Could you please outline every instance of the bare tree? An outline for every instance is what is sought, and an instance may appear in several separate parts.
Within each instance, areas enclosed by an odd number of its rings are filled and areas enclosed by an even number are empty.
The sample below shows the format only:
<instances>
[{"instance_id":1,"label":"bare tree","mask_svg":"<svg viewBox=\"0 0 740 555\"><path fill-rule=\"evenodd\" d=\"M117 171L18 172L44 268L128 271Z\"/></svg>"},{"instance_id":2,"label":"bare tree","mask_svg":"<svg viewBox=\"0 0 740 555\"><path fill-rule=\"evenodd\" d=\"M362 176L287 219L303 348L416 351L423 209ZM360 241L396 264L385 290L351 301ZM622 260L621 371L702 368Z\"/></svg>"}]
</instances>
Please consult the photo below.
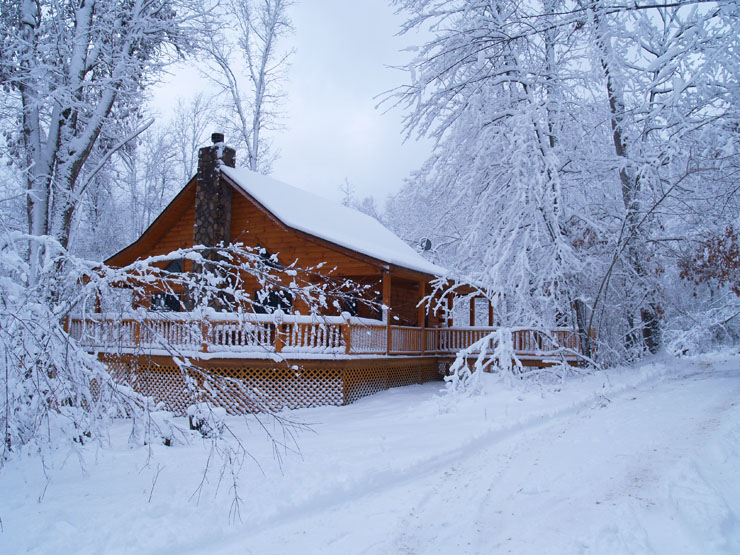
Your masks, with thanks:
<instances>
[{"instance_id":1,"label":"bare tree","mask_svg":"<svg viewBox=\"0 0 740 555\"><path fill-rule=\"evenodd\" d=\"M370 195L358 199L356 188L346 177L344 183L339 186L339 190L342 194L342 205L346 206L370 216L381 222L383 221L374 197Z\"/></svg>"},{"instance_id":2,"label":"bare tree","mask_svg":"<svg viewBox=\"0 0 740 555\"><path fill-rule=\"evenodd\" d=\"M292 50L283 46L280 41L293 31L288 13L292 0L230 0L224 4L230 20L234 22L235 28L212 36L207 48L210 67L205 73L221 90L222 95L228 99L224 103L229 116L226 120L227 130L244 145L246 152L245 166L254 171L269 173L277 153L272 150L270 140L264 135L279 128L280 102L284 95L282 88Z\"/></svg>"},{"instance_id":3,"label":"bare tree","mask_svg":"<svg viewBox=\"0 0 740 555\"><path fill-rule=\"evenodd\" d=\"M124 213L130 220L130 228L128 240L132 241L139 237L186 182L180 178L179 172L173 171L178 165L178 149L170 129L166 127L152 126L138 137L127 144L118 154L116 160L119 171L119 187L123 189L122 200L131 207Z\"/></svg>"},{"instance_id":4,"label":"bare tree","mask_svg":"<svg viewBox=\"0 0 740 555\"><path fill-rule=\"evenodd\" d=\"M81 199L85 209L79 211L73 229L71 248L75 254L98 260L102 260L137 238L179 191L193 176L196 168L198 147L203 144L207 130L216 114L203 94L198 94L189 100L178 99L172 116L167 121L153 123L144 131L121 147L97 174ZM139 117L121 124L127 135L133 134L145 118L143 108Z\"/></svg>"},{"instance_id":5,"label":"bare tree","mask_svg":"<svg viewBox=\"0 0 740 555\"><path fill-rule=\"evenodd\" d=\"M181 184L185 183L194 175L197 168L197 156L198 150L208 138L208 133L217 114L208 97L203 93L199 93L188 100L178 99L173 115L168 124L167 129L177 151L177 160L180 170L177 177Z\"/></svg>"}]
</instances>

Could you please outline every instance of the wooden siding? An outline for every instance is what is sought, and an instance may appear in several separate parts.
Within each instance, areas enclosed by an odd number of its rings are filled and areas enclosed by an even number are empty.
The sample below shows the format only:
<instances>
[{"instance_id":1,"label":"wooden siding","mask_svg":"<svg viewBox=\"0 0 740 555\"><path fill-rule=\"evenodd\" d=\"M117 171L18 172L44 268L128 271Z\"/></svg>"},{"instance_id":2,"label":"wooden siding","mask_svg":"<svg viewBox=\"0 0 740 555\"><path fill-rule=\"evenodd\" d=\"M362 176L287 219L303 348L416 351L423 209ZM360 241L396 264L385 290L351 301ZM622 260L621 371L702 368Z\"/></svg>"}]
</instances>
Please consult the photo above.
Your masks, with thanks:
<instances>
[{"instance_id":1,"label":"wooden siding","mask_svg":"<svg viewBox=\"0 0 740 555\"><path fill-rule=\"evenodd\" d=\"M174 221L172 227L153 245L147 255L166 254L172 251L183 248L188 248L193 246L194 210L192 204L178 216Z\"/></svg>"},{"instance_id":2,"label":"wooden siding","mask_svg":"<svg viewBox=\"0 0 740 555\"><path fill-rule=\"evenodd\" d=\"M418 322L418 315L417 304L421 298L418 283L392 277L391 286L392 325L417 326L421 327L422 322Z\"/></svg>"},{"instance_id":3,"label":"wooden siding","mask_svg":"<svg viewBox=\"0 0 740 555\"><path fill-rule=\"evenodd\" d=\"M195 191L195 179L192 179L154 221L138 240L106 260L106 264L119 267L130 264L137 259L154 254L165 254L173 249L162 251L162 247L175 240L185 240L185 244L180 244L173 248L189 247L193 245L193 222Z\"/></svg>"},{"instance_id":4,"label":"wooden siding","mask_svg":"<svg viewBox=\"0 0 740 555\"><path fill-rule=\"evenodd\" d=\"M299 267L311 267L323 262L325 271L337 266L337 275L346 276L363 276L380 275L378 266L348 255L337 250L310 240L305 234L299 234L282 225L243 195L235 195L232 210L232 242L241 242L250 246L262 246L272 254L277 254L281 263L289 264L296 260Z\"/></svg>"}]
</instances>

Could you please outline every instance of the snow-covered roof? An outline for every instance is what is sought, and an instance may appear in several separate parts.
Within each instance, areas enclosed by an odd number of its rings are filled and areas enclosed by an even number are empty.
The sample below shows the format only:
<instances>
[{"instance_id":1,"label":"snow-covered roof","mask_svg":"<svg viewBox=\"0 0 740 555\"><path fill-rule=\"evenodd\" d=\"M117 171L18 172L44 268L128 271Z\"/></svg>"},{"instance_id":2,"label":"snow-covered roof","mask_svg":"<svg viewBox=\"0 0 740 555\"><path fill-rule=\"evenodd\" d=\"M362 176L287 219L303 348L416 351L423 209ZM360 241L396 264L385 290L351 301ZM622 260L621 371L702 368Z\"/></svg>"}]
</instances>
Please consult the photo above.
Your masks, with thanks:
<instances>
[{"instance_id":1,"label":"snow-covered roof","mask_svg":"<svg viewBox=\"0 0 740 555\"><path fill-rule=\"evenodd\" d=\"M425 259L401 239L375 219L365 214L274 179L243 168L221 167L224 174L246 193L252 197L284 224L289 227L393 265L433 275L443 275L447 273L445 269Z\"/></svg>"}]
</instances>

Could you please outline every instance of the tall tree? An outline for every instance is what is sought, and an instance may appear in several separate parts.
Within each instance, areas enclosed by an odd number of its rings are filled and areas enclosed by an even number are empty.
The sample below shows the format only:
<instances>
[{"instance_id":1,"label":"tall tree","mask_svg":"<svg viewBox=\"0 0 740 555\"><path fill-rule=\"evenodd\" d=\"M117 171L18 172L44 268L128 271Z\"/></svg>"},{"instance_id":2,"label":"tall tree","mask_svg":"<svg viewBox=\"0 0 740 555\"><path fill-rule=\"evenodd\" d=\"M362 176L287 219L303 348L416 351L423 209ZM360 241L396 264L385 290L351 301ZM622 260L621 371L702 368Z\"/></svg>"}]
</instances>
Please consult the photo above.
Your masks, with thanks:
<instances>
[{"instance_id":1,"label":"tall tree","mask_svg":"<svg viewBox=\"0 0 740 555\"><path fill-rule=\"evenodd\" d=\"M281 44L282 40L293 31L288 11L292 4L292 0L228 0L224 5L229 17L224 20L233 22L234 28L225 27L224 32L212 35L207 47L210 64L207 75L221 90L222 95L228 99L224 103L230 116L225 122L226 127L246 150L244 165L255 172L269 173L277 153L272 150L270 139L264 135L279 128L280 102L284 95L282 87L292 50Z\"/></svg>"},{"instance_id":2,"label":"tall tree","mask_svg":"<svg viewBox=\"0 0 740 555\"><path fill-rule=\"evenodd\" d=\"M436 38L423 46L410 66L412 84L392 92L392 98L408 108L406 131L429 135L437 141L433 156L415 176L414 187L421 191L433 191L441 210L434 231L420 234L445 242L444 236L459 236L454 266L464 269L468 281L484 284L504 321L515 322L527 321L533 325L552 325L561 311L569 309L571 273L578 268L578 261L562 229L567 216L566 199L561 173L570 160L560 136L567 131L562 114L574 100L571 91L578 87L578 73L566 70L572 56L567 29L554 28L540 35L527 36L531 6L516 2L403 2L413 13L404 30L427 25L436 30Z\"/></svg>"},{"instance_id":3,"label":"tall tree","mask_svg":"<svg viewBox=\"0 0 740 555\"><path fill-rule=\"evenodd\" d=\"M181 185L187 182L196 172L198 159L198 150L209 138L208 133L217 115L214 108L206 95L201 91L188 100L178 99L174 112L167 126L167 132L171 137L177 152L177 159L180 170L176 178Z\"/></svg>"},{"instance_id":4,"label":"tall tree","mask_svg":"<svg viewBox=\"0 0 740 555\"><path fill-rule=\"evenodd\" d=\"M198 147L206 141L206 132L213 123L215 111L204 94L197 94L189 99L178 99L172 116L167 120L154 123L119 149L96 175L81 199L84 209L78 211L70 244L74 254L96 260L102 260L137 238L196 172ZM133 135L146 119L143 110L137 117L121 124L125 135Z\"/></svg>"},{"instance_id":5,"label":"tall tree","mask_svg":"<svg viewBox=\"0 0 740 555\"><path fill-rule=\"evenodd\" d=\"M196 14L189 0L9 0L0 6L0 80L5 94L13 97L6 101L15 107L15 126L10 135L14 146L13 160L26 179L28 228L31 235L52 235L64 248L68 247L74 213L85 191L114 152L131 137L122 134L120 123L129 120L140 107L144 87L151 82L163 65L190 47L191 22Z\"/></svg>"},{"instance_id":6,"label":"tall tree","mask_svg":"<svg viewBox=\"0 0 740 555\"><path fill-rule=\"evenodd\" d=\"M632 313L628 315L631 331L627 336L628 344L642 339L646 347L654 353L660 342L661 287L655 277L674 261L662 257L659 237L667 228L677 233L679 239L690 242L695 236L678 222L694 211L695 194L710 174L718 179L726 162L716 155L717 138L724 147L737 141L723 130L734 126L740 112L735 52L738 45L738 11L736 3L722 2L635 6L629 9L609 2L595 2L587 5L588 20L606 101L611 134L613 171L618 173L623 207L622 223L612 260L622 264L628 277L637 287ZM718 124L717 137L708 141L706 129ZM722 180L718 192L730 185L730 191L736 187ZM607 285L611 274L607 271L601 285Z\"/></svg>"}]
</instances>

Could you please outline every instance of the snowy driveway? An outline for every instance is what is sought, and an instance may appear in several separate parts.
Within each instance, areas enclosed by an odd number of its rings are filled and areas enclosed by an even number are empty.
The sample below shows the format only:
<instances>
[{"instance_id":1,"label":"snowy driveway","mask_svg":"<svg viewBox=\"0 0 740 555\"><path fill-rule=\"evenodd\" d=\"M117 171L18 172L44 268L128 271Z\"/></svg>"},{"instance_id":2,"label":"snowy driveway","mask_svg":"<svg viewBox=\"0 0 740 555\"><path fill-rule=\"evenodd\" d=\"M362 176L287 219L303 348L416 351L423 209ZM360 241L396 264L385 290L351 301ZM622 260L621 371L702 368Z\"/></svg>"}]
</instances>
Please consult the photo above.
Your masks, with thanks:
<instances>
[{"instance_id":1,"label":"snowy driveway","mask_svg":"<svg viewBox=\"0 0 740 555\"><path fill-rule=\"evenodd\" d=\"M202 442L172 448L154 446L152 452L128 446L124 427L112 436L113 448L96 450L91 447L47 461L53 466L48 483L34 462L14 461L0 473L0 553L251 553L255 554L524 553L740 553L740 356L714 356L686 361L667 360L642 367L573 378L559 385L507 387L488 376L484 394L451 402L438 394L439 383L395 389L349 405L290 412L290 416L311 422L314 432L300 436L301 457L288 455L279 468L255 428L242 430L264 472L247 463L240 478L241 522L227 522L233 494L214 461L209 472L202 472L209 452ZM198 504L192 495L205 475ZM83 472L76 455L85 461Z\"/></svg>"},{"instance_id":2,"label":"snowy driveway","mask_svg":"<svg viewBox=\"0 0 740 555\"><path fill-rule=\"evenodd\" d=\"M417 468L407 480L302 516L222 546L225 553L247 545L251 552L379 553L700 553L740 553L740 465L740 371L734 369L672 378L595 403L594 407L550 419L501 436L495 434L476 449L461 450L458 457L429 460L427 469Z\"/></svg>"}]
</instances>

